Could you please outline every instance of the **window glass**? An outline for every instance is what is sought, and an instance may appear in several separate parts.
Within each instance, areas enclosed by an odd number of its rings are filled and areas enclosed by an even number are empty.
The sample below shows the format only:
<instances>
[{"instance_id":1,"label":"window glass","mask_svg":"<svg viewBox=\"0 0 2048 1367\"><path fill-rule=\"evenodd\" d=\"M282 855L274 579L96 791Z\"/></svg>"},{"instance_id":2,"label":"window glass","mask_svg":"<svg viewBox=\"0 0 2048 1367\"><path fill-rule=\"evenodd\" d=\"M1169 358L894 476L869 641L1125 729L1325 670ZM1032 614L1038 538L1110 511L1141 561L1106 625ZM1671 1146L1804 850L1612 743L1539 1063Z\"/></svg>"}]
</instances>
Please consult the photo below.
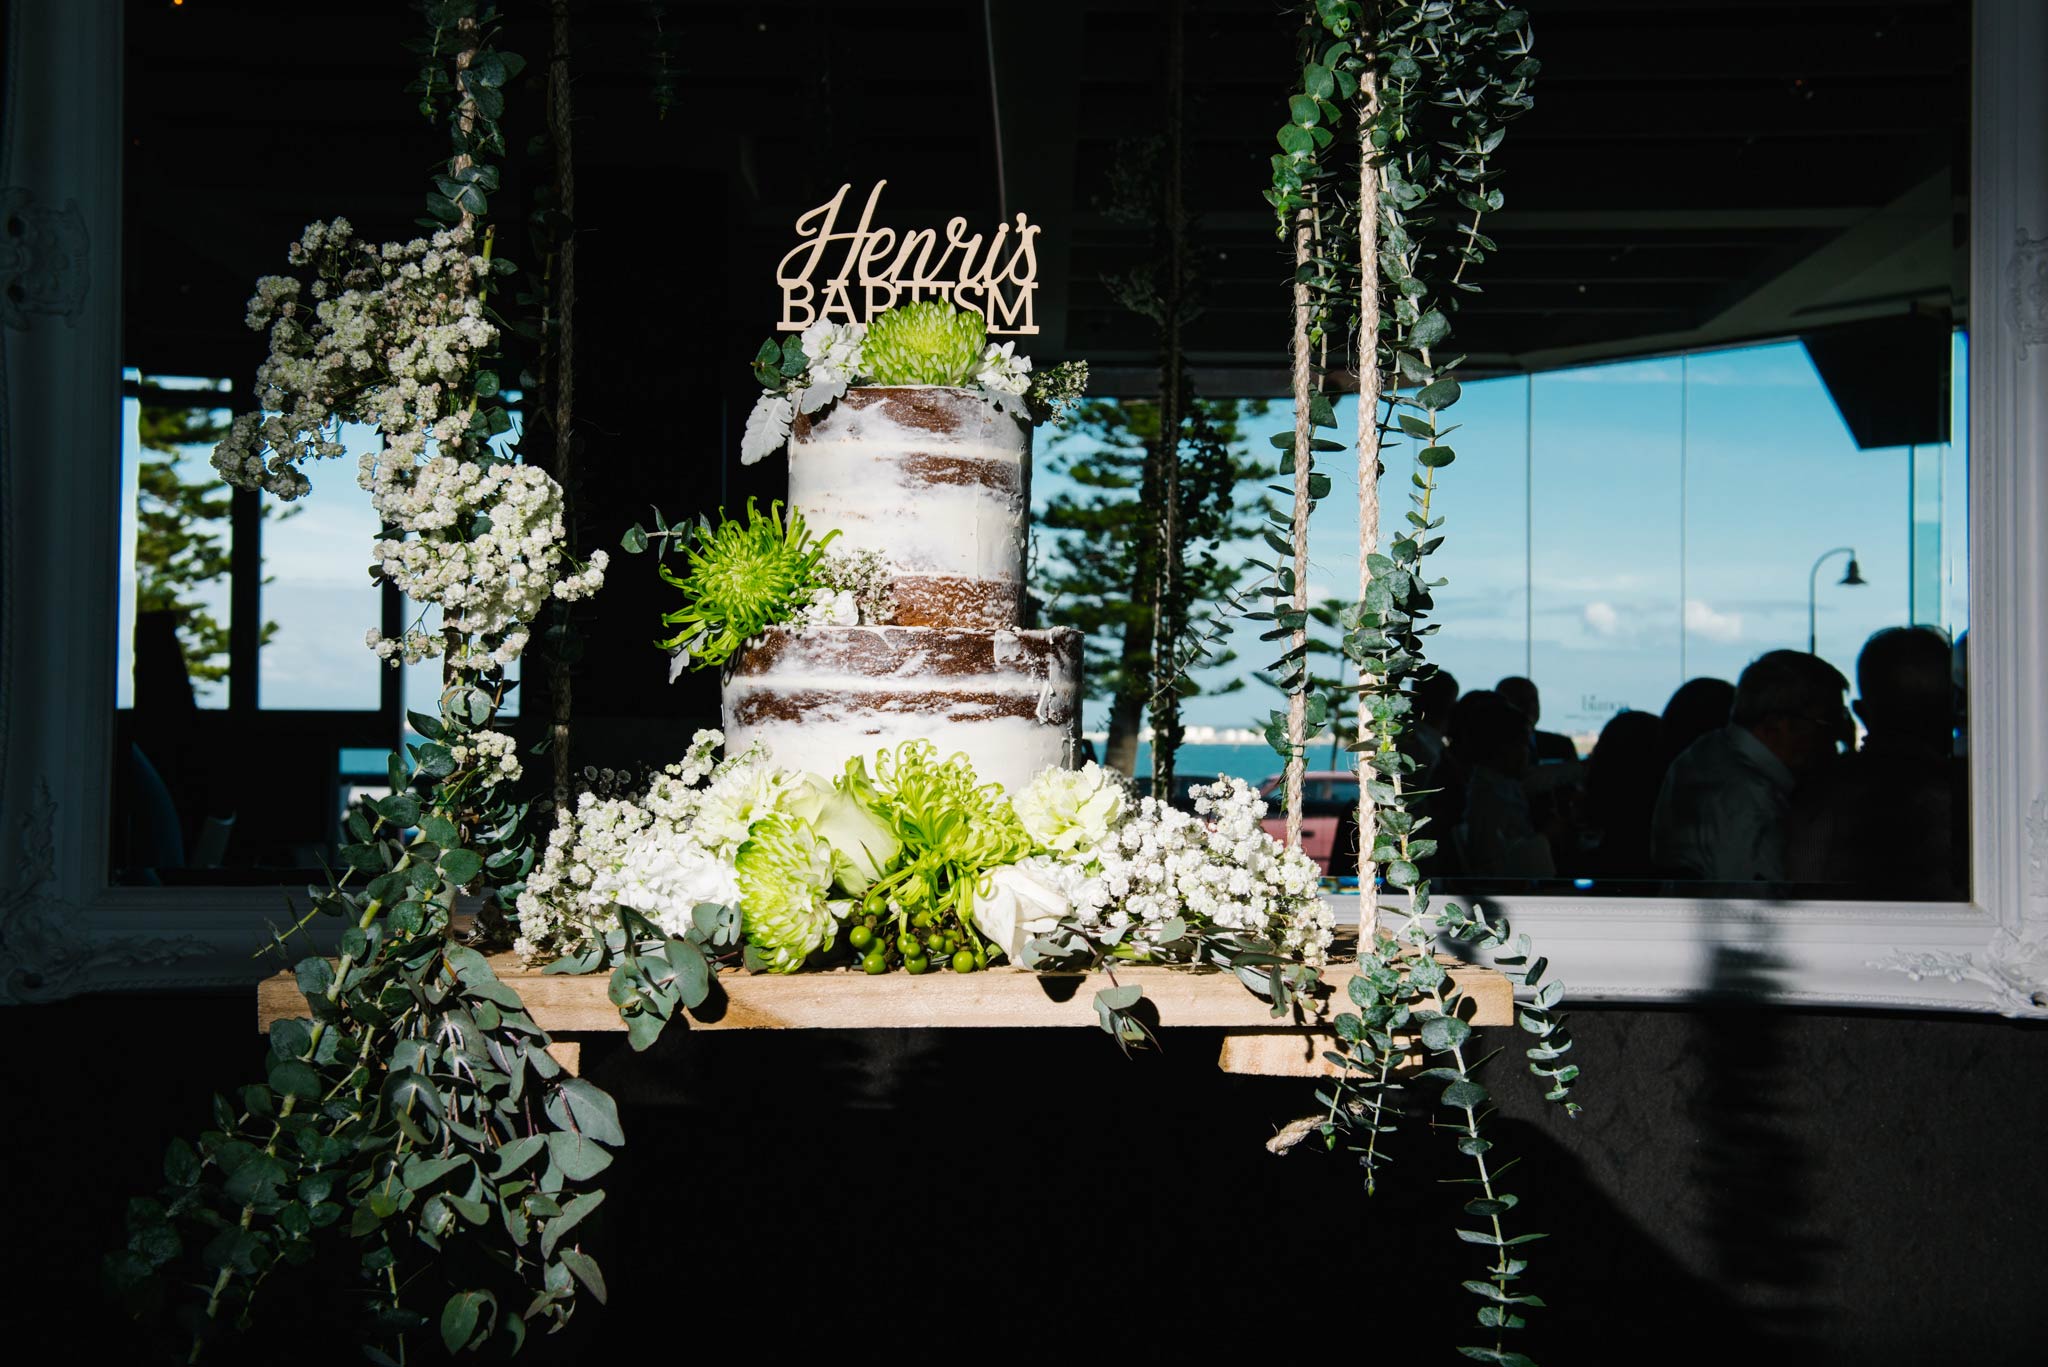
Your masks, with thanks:
<instances>
[{"instance_id":1,"label":"window glass","mask_svg":"<svg viewBox=\"0 0 2048 1367\"><path fill-rule=\"evenodd\" d=\"M230 418L226 409L206 407L208 394L228 394L228 382L188 377L146 377L133 369L124 372L120 577L118 606L117 707L135 708L139 690L144 707L193 706L212 709L228 706L232 608L230 586L233 557L230 496L209 464L212 448Z\"/></svg>"},{"instance_id":2,"label":"window glass","mask_svg":"<svg viewBox=\"0 0 2048 1367\"><path fill-rule=\"evenodd\" d=\"M1791 340L1470 382L1456 410L1458 461L1438 474L1445 540L1428 571L1441 578L1428 654L1455 682L1454 703L1426 720L1433 741L1471 756L1507 746L1475 783L1455 762L1427 777L1443 852L1433 872L1450 889L1694 894L1710 884L1747 894L1764 880L1807 896L1877 895L1863 868L1886 801L1905 811L1930 849L1925 876L1888 896L1962 897L1966 859L1961 718L1954 713L1967 623L1966 339L1959 330L1940 339L1937 368L1919 380L1943 396L1938 418L1874 405L1861 377L1841 370L1832 340ZM1816 661L1839 685L1793 710L1792 726L1832 728L1811 743L1779 735L1780 715L1720 759L1776 774L1784 798L1764 815L1771 829L1701 836L1717 849L1750 838L1770 847L1755 868L1697 870L1652 830L1661 804L1679 827L1684 800L1663 791L1681 753L1728 726L1743 671L1774 651ZM1260 731L1285 698L1261 676L1279 646L1258 639L1268 622L1229 621L1233 659L1199 668L1176 770L1183 779L1229 774L1269 784L1282 768ZM1320 459L1334 486L1310 528L1311 602L1342 608L1356 592L1355 399L1336 404L1346 450ZM1312 745L1303 797L1310 814L1354 804L1356 784L1315 776L1350 764L1335 738ZM1408 451L1392 451L1382 489L1383 541L1408 510ZM1040 508L1074 488L1061 457L1087 434L1058 436L1033 486ZM1292 425L1284 404L1243 418L1243 450L1263 452ZM1107 670L1096 670L1084 728L1099 745L1108 741ZM1088 544L1041 532L1042 556L1089 555ZM1226 548L1240 562L1274 556L1249 538ZM1894 628L1923 627L1899 657ZM1890 701L1903 688L1913 701L1904 721ZM1135 771L1149 774L1149 744L1139 745Z\"/></svg>"},{"instance_id":3,"label":"window glass","mask_svg":"<svg viewBox=\"0 0 2048 1367\"><path fill-rule=\"evenodd\" d=\"M366 573L378 523L367 492L359 486L353 456L376 445L371 428L345 426L341 440L351 455L315 464L309 471L315 492L287 504L262 494L264 511L262 602L265 620L258 658L259 698L264 709L376 711L380 705L379 661L364 645L363 634L380 625L382 591Z\"/></svg>"}]
</instances>

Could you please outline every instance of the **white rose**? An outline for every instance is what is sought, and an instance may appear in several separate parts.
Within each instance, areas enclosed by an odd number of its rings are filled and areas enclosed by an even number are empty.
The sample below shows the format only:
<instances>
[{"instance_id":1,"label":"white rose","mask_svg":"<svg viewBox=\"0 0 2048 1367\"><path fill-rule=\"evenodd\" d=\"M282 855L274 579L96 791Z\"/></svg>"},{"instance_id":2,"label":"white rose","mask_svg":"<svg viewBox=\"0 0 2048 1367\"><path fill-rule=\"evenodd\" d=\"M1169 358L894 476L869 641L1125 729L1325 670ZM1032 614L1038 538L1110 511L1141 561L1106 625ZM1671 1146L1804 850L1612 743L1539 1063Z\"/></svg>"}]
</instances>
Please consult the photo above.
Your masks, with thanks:
<instances>
[{"instance_id":1,"label":"white rose","mask_svg":"<svg viewBox=\"0 0 2048 1367\"><path fill-rule=\"evenodd\" d=\"M892 830L861 803L844 792L833 791L825 800L813 823L818 836L830 845L836 885L847 894L858 898L897 861L903 846Z\"/></svg>"},{"instance_id":2,"label":"white rose","mask_svg":"<svg viewBox=\"0 0 2048 1367\"><path fill-rule=\"evenodd\" d=\"M1064 894L1043 877L1041 871L1015 864L991 869L977 887L971 910L975 928L1013 963L1019 963L1027 940L1053 932L1070 907Z\"/></svg>"}]
</instances>

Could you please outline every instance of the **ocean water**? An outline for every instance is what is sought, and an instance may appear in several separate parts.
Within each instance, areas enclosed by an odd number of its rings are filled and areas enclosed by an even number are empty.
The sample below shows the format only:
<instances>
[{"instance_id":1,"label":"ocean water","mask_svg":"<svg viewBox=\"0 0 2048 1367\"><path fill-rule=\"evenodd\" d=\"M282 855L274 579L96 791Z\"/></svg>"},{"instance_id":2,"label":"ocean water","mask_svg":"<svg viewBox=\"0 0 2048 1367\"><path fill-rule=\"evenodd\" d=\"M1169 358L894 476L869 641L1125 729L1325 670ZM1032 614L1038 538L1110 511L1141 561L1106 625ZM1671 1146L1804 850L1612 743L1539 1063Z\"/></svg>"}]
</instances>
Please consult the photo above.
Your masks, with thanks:
<instances>
[{"instance_id":1,"label":"ocean water","mask_svg":"<svg viewBox=\"0 0 2048 1367\"><path fill-rule=\"evenodd\" d=\"M1255 786L1283 772L1280 755L1263 743L1242 744L1189 744L1181 746L1176 754L1176 775L1182 778L1220 775L1238 777ZM1310 748L1309 767L1313 770L1331 767L1329 748L1325 745ZM1152 761L1150 743L1141 742L1137 751L1136 773L1149 776ZM1348 768L1347 757L1339 750L1335 767Z\"/></svg>"}]
</instances>

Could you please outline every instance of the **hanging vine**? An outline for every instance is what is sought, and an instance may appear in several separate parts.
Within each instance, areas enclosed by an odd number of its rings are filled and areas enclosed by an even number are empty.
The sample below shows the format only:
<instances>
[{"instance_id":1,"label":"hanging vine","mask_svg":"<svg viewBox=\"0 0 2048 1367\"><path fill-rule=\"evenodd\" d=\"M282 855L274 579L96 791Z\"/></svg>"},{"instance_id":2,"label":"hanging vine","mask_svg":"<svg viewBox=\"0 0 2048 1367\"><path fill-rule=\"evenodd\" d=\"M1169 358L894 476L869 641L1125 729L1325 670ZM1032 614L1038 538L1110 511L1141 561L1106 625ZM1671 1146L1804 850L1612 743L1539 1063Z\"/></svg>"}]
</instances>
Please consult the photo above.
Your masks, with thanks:
<instances>
[{"instance_id":1,"label":"hanging vine","mask_svg":"<svg viewBox=\"0 0 2048 1367\"><path fill-rule=\"evenodd\" d=\"M1533 1233L1509 1234L1505 1222L1517 1205L1482 1129L1490 1095L1477 1076L1466 1002L1433 951L1443 939L1490 958L1525 989L1519 1023L1535 1037L1528 1064L1566 1108L1578 1069L1563 1060L1572 1043L1555 1010L1561 995L1528 942L1483 908L1432 902L1419 864L1436 851L1418 802L1414 760L1399 747L1410 705L1407 687L1435 672L1423 653L1434 588L1423 563L1442 543L1444 519L1434 504L1439 473L1456 458L1442 416L1461 396L1448 343L1461 297L1480 288L1467 276L1495 250L1481 224L1503 201L1496 155L1511 121L1529 108L1537 70L1526 12L1497 0L1315 0L1303 6L1300 88L1290 95L1267 196L1293 256L1294 433L1277 436L1293 479L1291 515L1273 520L1266 541L1292 561L1272 567L1268 638L1289 641L1279 663L1290 708L1274 716L1267 735L1288 759L1288 829L1298 832L1303 750L1336 710L1313 687L1307 666L1306 524L1332 482L1314 468L1317 455L1342 450L1325 384L1332 341L1359 374L1358 487L1361 567L1359 601L1345 625L1344 652L1358 669L1359 867L1361 922L1358 969L1346 987L1351 1009L1336 1018L1338 1076L1323 1093L1319 1132L1330 1147L1343 1143L1359 1157L1370 1192L1386 1159L1381 1141L1402 1119L1407 1081L1437 1088L1459 1151L1473 1162L1477 1190L1457 1237L1490 1250L1485 1276L1462 1283L1481 1301L1476 1320L1489 1341L1460 1349L1479 1361L1527 1362L1506 1339L1542 1301L1519 1290ZM1383 552L1378 487L1386 451L1413 443L1410 508ZM1379 869L1389 885L1407 891L1407 914L1397 934L1381 934L1375 911ZM1406 1080L1396 1070L1416 1038L1435 1065ZM1356 133L1337 137L1347 116Z\"/></svg>"}]
</instances>

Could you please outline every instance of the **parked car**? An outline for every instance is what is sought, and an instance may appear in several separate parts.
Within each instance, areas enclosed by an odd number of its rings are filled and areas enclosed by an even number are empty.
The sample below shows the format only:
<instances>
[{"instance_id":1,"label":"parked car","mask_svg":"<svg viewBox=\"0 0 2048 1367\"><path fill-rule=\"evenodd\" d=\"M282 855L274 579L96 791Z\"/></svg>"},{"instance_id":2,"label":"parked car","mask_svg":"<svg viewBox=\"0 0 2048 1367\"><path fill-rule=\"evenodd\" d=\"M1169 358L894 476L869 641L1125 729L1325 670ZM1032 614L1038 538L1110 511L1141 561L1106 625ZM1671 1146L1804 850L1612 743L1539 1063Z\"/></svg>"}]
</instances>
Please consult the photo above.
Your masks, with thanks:
<instances>
[{"instance_id":1,"label":"parked car","mask_svg":"<svg viewBox=\"0 0 2048 1367\"><path fill-rule=\"evenodd\" d=\"M1303 817L1301 841L1304 852L1315 860L1326 877L1355 871L1359 790L1357 775L1350 771L1310 771L1303 776ZM1275 840L1285 840L1284 775L1273 775L1262 782L1258 789L1269 805L1269 813L1262 826Z\"/></svg>"}]
</instances>

